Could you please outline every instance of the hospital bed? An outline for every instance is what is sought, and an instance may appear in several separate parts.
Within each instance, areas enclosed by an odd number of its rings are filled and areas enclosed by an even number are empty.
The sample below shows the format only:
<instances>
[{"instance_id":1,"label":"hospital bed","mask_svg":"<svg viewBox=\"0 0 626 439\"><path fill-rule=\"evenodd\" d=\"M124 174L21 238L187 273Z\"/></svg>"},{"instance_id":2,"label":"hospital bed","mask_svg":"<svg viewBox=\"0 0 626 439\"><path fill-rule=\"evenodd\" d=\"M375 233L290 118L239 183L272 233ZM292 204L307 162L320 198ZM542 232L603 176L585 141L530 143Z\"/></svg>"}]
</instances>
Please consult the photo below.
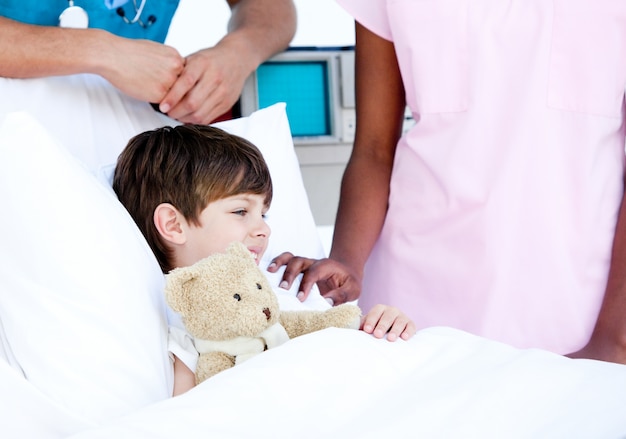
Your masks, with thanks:
<instances>
[{"instance_id":1,"label":"hospital bed","mask_svg":"<svg viewBox=\"0 0 626 439\"><path fill-rule=\"evenodd\" d=\"M147 105L122 96L97 76L81 75L71 77L27 80L0 80L0 186L3 212L0 218L3 234L0 250L0 436L4 438L334 438L414 437L437 438L626 438L626 366L587 360L573 360L540 350L522 350L447 327L422 329L411 341L386 342L354 330L330 329L297 338L216 376L183 395L170 399L172 379L167 349L167 319L162 295L163 277L145 241L109 187L111 167L130 135L173 122ZM275 184L274 200L267 219L274 231L264 264L281 250L317 257L325 254L307 202L283 104L278 104L218 125L257 144L266 158ZM279 276L270 276L283 309L324 308L327 303L314 293L304 306L294 299L294 292L277 289Z\"/></svg>"}]
</instances>

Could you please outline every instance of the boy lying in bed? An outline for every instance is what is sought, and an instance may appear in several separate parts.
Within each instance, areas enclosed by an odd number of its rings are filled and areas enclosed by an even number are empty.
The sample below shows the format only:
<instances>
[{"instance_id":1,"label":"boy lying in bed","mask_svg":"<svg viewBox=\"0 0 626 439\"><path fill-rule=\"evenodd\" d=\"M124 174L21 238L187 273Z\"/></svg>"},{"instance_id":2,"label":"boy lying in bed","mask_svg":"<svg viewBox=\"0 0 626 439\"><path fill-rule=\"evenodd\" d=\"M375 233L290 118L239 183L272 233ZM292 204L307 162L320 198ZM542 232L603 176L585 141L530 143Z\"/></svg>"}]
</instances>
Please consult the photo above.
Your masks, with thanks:
<instances>
[{"instance_id":1,"label":"boy lying in bed","mask_svg":"<svg viewBox=\"0 0 626 439\"><path fill-rule=\"evenodd\" d=\"M146 238L164 273L178 267L188 266L216 252L223 252L232 241L242 241L259 262L267 247L270 229L265 220L265 214L269 208L273 191L269 170L260 151L248 141L217 128L203 125L181 125L146 132L133 137L119 157L114 176L113 189ZM404 313L393 307L378 305L362 318L361 329L380 339L386 335L389 341L410 338L415 332L415 325ZM195 385L194 369L197 355L189 337L179 328L170 327L170 347L174 360L174 395L181 394Z\"/></svg>"}]
</instances>

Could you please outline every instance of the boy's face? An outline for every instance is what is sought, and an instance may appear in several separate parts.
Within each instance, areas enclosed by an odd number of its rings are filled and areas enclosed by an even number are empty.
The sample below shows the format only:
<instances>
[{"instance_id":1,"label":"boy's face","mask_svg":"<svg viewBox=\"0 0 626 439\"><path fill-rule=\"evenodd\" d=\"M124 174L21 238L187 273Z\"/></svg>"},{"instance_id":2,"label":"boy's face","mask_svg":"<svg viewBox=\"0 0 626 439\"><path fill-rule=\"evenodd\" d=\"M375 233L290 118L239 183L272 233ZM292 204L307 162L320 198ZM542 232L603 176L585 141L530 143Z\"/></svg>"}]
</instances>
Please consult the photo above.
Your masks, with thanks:
<instances>
[{"instance_id":1,"label":"boy's face","mask_svg":"<svg viewBox=\"0 0 626 439\"><path fill-rule=\"evenodd\" d=\"M186 245L177 250L176 260L180 266L188 266L212 254L225 251L228 245L235 241L241 242L247 247L258 263L267 248L269 236L271 231L265 220L265 215L267 208L264 203L265 196L254 194L239 194L209 203L199 216L199 226L189 223L186 231L187 235Z\"/></svg>"}]
</instances>

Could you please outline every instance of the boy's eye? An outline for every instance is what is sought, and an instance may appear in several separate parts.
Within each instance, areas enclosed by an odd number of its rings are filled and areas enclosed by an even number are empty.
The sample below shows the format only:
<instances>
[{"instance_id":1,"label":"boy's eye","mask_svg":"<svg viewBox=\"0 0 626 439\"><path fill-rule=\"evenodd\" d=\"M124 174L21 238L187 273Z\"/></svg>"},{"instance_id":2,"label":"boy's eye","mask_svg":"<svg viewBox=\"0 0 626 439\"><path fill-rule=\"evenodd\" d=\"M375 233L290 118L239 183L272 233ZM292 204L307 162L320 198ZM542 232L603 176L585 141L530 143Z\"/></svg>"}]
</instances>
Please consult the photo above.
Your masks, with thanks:
<instances>
[{"instance_id":1,"label":"boy's eye","mask_svg":"<svg viewBox=\"0 0 626 439\"><path fill-rule=\"evenodd\" d=\"M237 215L243 216L248 212L244 209L240 209L233 212L233 213Z\"/></svg>"}]
</instances>

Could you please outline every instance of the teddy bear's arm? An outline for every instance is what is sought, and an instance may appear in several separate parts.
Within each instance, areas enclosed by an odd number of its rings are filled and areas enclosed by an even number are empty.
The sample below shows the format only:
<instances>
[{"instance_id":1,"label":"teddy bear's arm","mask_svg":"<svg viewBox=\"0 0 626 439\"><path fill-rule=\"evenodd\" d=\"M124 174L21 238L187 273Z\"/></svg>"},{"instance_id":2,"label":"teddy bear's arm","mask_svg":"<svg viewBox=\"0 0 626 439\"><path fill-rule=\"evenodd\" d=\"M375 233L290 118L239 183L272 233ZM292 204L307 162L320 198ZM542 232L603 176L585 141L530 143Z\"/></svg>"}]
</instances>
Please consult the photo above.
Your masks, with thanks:
<instances>
[{"instance_id":1,"label":"teddy bear's arm","mask_svg":"<svg viewBox=\"0 0 626 439\"><path fill-rule=\"evenodd\" d=\"M203 381L222 371L230 368L235 365L235 357L222 352L210 352L199 355L196 371L196 384L199 384Z\"/></svg>"},{"instance_id":2,"label":"teddy bear's arm","mask_svg":"<svg viewBox=\"0 0 626 439\"><path fill-rule=\"evenodd\" d=\"M282 311L280 315L280 319L290 338L292 338L330 327L359 329L360 323L361 311L359 307L351 304L343 304L324 311Z\"/></svg>"}]
</instances>

